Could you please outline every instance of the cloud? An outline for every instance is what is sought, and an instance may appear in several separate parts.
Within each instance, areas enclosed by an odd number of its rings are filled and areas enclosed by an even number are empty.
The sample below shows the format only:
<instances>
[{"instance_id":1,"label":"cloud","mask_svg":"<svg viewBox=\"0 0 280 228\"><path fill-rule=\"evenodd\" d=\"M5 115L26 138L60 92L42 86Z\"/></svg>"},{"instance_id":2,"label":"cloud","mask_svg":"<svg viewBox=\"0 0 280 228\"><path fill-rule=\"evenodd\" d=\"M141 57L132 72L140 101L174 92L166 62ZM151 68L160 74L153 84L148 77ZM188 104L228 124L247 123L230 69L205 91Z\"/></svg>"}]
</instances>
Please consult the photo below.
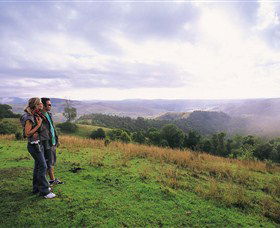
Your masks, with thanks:
<instances>
[{"instance_id":1,"label":"cloud","mask_svg":"<svg viewBox=\"0 0 280 228\"><path fill-rule=\"evenodd\" d=\"M280 49L280 3L278 2L270 2L260 1L260 6L258 10L258 20L256 26L254 27L255 31L259 34L259 36L263 38L269 46L273 49Z\"/></svg>"},{"instance_id":2,"label":"cloud","mask_svg":"<svg viewBox=\"0 0 280 228\"><path fill-rule=\"evenodd\" d=\"M279 4L259 1L244 2L220 2L213 3L191 2L128 2L124 3L108 2L83 2L1 3L0 16L0 66L1 88L0 97L10 94L29 97L32 93L44 95L48 93L58 96L76 96L92 99L99 97L95 92L102 94L106 93L106 99L123 98L192 98L230 98L262 96L278 96L279 78Z\"/></svg>"}]
</instances>

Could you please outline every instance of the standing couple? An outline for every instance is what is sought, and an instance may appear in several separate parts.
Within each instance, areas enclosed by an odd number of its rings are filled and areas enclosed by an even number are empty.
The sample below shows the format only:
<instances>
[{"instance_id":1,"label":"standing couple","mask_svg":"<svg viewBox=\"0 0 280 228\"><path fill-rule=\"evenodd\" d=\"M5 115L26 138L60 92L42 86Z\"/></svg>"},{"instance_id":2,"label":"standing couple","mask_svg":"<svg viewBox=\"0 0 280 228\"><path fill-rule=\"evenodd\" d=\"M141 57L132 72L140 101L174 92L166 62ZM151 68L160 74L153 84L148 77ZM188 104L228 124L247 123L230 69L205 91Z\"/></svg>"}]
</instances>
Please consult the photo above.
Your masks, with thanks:
<instances>
[{"instance_id":1,"label":"standing couple","mask_svg":"<svg viewBox=\"0 0 280 228\"><path fill-rule=\"evenodd\" d=\"M64 183L55 178L54 173L54 166L56 162L56 147L59 146L58 138L52 118L52 116L50 112L51 108L51 102L49 98L37 98L35 97L28 100L28 106L25 108L24 113L21 117L21 123L24 128L23 131L24 136L27 137L28 141L27 148L34 160L33 181L33 193L35 194L39 193L39 195L44 197L48 199L53 198L56 196L51 190L50 186L57 184L62 184ZM49 173L50 181L47 181L46 174Z\"/></svg>"}]
</instances>

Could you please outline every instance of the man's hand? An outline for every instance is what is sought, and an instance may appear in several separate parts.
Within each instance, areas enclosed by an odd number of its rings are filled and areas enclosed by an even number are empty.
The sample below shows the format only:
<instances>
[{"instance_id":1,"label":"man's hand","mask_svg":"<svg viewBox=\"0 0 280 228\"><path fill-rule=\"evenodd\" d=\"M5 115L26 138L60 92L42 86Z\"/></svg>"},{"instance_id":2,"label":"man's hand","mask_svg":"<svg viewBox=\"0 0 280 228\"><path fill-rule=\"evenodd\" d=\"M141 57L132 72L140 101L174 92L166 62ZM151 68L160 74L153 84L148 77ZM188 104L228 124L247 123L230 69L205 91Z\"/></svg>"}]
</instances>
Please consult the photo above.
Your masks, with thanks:
<instances>
[{"instance_id":1,"label":"man's hand","mask_svg":"<svg viewBox=\"0 0 280 228\"><path fill-rule=\"evenodd\" d=\"M56 147L58 148L60 146L60 142L57 142Z\"/></svg>"}]
</instances>

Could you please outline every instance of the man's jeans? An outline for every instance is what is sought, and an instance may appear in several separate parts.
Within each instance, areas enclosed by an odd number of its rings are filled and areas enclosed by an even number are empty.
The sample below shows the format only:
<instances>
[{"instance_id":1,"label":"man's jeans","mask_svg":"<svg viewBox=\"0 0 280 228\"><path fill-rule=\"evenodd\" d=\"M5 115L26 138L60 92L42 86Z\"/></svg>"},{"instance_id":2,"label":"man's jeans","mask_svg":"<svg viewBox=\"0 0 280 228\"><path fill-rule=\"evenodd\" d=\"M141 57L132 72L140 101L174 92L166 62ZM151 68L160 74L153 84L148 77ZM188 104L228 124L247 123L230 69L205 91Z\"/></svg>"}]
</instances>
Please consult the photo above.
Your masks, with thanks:
<instances>
[{"instance_id":1,"label":"man's jeans","mask_svg":"<svg viewBox=\"0 0 280 228\"><path fill-rule=\"evenodd\" d=\"M27 148L29 152L33 158L35 162L34 161L33 180L33 192L39 192L42 196L46 195L50 193L49 188L49 184L46 178L47 166L46 161L44 155L43 147L39 144L32 144L28 143Z\"/></svg>"}]
</instances>

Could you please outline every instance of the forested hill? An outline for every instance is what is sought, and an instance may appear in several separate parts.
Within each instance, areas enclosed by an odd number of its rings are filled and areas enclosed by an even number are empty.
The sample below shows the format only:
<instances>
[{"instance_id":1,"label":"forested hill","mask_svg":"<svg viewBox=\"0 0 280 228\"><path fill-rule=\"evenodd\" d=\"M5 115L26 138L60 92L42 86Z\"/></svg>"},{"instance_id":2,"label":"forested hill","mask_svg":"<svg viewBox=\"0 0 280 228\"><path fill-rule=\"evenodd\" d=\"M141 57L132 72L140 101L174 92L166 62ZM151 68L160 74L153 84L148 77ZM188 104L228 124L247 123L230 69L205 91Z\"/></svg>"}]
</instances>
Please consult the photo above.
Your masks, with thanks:
<instances>
[{"instance_id":1,"label":"forested hill","mask_svg":"<svg viewBox=\"0 0 280 228\"><path fill-rule=\"evenodd\" d=\"M162 99L154 100L145 100L137 99L133 100L111 101L94 100L90 101L85 101L71 100L71 105L76 108L78 117L82 116L86 114L97 113L121 116L127 116L133 118L141 117L146 118L155 118L158 120L175 121L180 123L181 128L185 128L186 120L191 113L198 110L203 111L222 112L231 117L229 122L222 117L222 122L214 122L219 125L208 123L212 119L212 115L209 120L203 120L198 123L192 123L204 133L203 129L209 126L211 132L217 128L230 132L234 132L248 134L254 134L262 136L271 136L275 137L280 135L280 98L268 98L266 99L220 100L166 100ZM0 103L11 105L13 113L22 113L28 99L3 97L5 98L0 98ZM63 114L65 106L65 99L51 98L53 104L52 109L55 121L60 122L65 121ZM194 119L201 119L201 115L207 114L201 114ZM199 125L203 122L203 126Z\"/></svg>"},{"instance_id":2,"label":"forested hill","mask_svg":"<svg viewBox=\"0 0 280 228\"><path fill-rule=\"evenodd\" d=\"M150 128L160 128L167 124L174 124L187 133L191 130L194 130L204 135L211 134L223 131L228 132L243 131L244 124L236 124L237 120L224 113L220 112L198 111L194 111L185 118L177 118L151 119L147 119L140 117L135 119L128 117L123 117L101 114L93 114L85 115L79 118L78 122L83 123L91 124L103 127L117 128L129 131L146 131Z\"/></svg>"}]
</instances>

